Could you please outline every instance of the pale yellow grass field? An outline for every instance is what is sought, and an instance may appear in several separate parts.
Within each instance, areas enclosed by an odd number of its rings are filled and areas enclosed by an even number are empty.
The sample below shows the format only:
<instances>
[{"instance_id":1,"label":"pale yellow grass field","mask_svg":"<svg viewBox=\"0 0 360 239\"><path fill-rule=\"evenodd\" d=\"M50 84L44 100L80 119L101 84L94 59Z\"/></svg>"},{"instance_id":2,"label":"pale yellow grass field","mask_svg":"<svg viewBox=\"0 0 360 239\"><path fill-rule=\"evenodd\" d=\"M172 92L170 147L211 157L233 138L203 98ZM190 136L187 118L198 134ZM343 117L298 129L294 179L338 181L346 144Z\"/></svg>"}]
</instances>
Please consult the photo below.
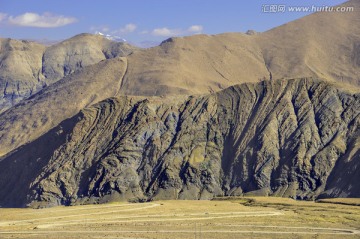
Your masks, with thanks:
<instances>
[{"instance_id":1,"label":"pale yellow grass field","mask_svg":"<svg viewBox=\"0 0 360 239\"><path fill-rule=\"evenodd\" d=\"M248 199L240 198L233 198L229 200L213 201L159 201L137 204L117 203L68 207L58 207L46 209L0 209L0 238L199 238L320 238L360 238L360 206L296 201L290 199L262 197ZM358 202L359 198L352 201Z\"/></svg>"}]
</instances>

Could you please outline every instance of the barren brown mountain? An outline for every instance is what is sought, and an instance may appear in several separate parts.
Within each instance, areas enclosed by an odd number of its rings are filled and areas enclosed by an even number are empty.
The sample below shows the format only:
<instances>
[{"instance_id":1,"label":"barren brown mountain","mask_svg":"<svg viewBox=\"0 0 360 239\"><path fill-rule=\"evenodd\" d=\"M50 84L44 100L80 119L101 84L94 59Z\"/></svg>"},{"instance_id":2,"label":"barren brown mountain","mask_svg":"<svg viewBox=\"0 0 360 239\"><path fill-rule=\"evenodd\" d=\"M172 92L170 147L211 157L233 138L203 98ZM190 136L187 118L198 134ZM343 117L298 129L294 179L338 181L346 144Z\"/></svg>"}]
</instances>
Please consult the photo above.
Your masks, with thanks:
<instances>
[{"instance_id":1,"label":"barren brown mountain","mask_svg":"<svg viewBox=\"0 0 360 239\"><path fill-rule=\"evenodd\" d=\"M94 64L106 59L113 58L119 56L125 56L133 52L136 48L125 43L111 41L99 35L83 34L79 35L52 46L46 47L36 43L27 41L21 41L10 39L0 39L0 88L2 95L0 102L0 113L15 104L37 92L43 88L76 71L86 66Z\"/></svg>"},{"instance_id":2,"label":"barren brown mountain","mask_svg":"<svg viewBox=\"0 0 360 239\"><path fill-rule=\"evenodd\" d=\"M46 47L39 44L26 41L21 41L10 39L0 39L0 88L1 92L0 105L0 113L8 108L41 89L44 83L38 81L42 66L42 58L45 48Z\"/></svg>"},{"instance_id":3,"label":"barren brown mountain","mask_svg":"<svg viewBox=\"0 0 360 239\"><path fill-rule=\"evenodd\" d=\"M180 38L172 38L164 42L160 46L135 53L128 57L128 68L121 91L125 94L147 95L178 94L195 94L216 91L238 83L249 82L254 82L264 78L268 79L291 78L314 76L324 78L331 81L346 82L360 87L360 25L355 23L360 22L360 0L348 2L342 6L353 6L355 11L346 13L326 12L319 12L262 33L255 34L229 33L212 36L202 35Z\"/></svg>"},{"instance_id":4,"label":"barren brown mountain","mask_svg":"<svg viewBox=\"0 0 360 239\"><path fill-rule=\"evenodd\" d=\"M262 33L253 34L231 33L216 35L198 35L189 37L171 38L163 42L160 46L138 51L128 57L128 69L121 85L121 94L134 95L200 94L217 91L232 85L247 82L255 82L261 79L297 78L314 76L358 86L360 85L360 25L355 23L360 21L360 16L359 12L360 4L359 0L354 0L341 5L354 7L354 11L345 13L337 12L319 12ZM6 39L2 39L1 57L2 61L0 83L2 93L4 91L3 110L36 92L44 86L52 83L84 66L95 64L102 60L120 56L127 56L136 49L124 43L112 42L101 36L97 35L82 34L47 48L38 44ZM11 44L19 45L11 48Z\"/></svg>"},{"instance_id":5,"label":"barren brown mountain","mask_svg":"<svg viewBox=\"0 0 360 239\"><path fill-rule=\"evenodd\" d=\"M159 46L147 49L137 49L124 43L112 42L101 36L82 34L49 47L30 42L5 39L1 40L0 67L0 83L4 93L0 103L3 111L0 115L0 206L50 205L101 202L113 199L149 200L154 199L207 199L217 195L240 195L250 193L311 199L319 197L360 196L359 177L359 147L360 26L359 1L349 1L342 6L354 6L354 12L340 13L323 12L314 14L263 33L252 34L230 33L211 36L205 35L168 39Z\"/></svg>"}]
</instances>

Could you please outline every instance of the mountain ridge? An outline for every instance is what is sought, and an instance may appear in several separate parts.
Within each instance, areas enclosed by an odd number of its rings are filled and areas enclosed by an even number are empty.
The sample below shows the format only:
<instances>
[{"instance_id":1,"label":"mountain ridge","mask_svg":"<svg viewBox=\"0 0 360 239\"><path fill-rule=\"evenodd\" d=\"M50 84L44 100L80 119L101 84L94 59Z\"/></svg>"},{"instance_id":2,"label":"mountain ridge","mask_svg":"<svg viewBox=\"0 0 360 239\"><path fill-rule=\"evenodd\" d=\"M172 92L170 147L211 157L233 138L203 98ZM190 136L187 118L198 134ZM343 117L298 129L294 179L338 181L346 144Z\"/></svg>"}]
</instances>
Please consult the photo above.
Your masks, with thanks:
<instances>
[{"instance_id":1,"label":"mountain ridge","mask_svg":"<svg viewBox=\"0 0 360 239\"><path fill-rule=\"evenodd\" d=\"M169 38L159 46L146 49L139 49L123 43L110 42L105 37L88 34L81 34L69 39L46 48L45 53L41 53L44 49L23 56L24 52L19 52L21 58L37 58L34 66L30 65L31 71L24 69L27 73L19 77L12 71L7 71L4 67L0 70L8 74L0 76L0 91L6 93L0 102L1 112L46 86L87 65L95 64L102 60L119 56L128 58L128 70L124 78L124 82L120 93L126 95L141 95L145 96L178 94L189 95L215 92L233 85L246 82L255 82L265 79L270 79L310 77L318 77L351 85L355 87L360 87L359 71L360 53L360 26L352 23L360 21L359 2L354 0L345 3L339 6L354 6L354 12L318 12L261 33L254 34L236 33L229 33L214 35L197 35L186 37ZM16 61L10 59L4 65L14 65ZM45 62L41 64L40 54L44 54ZM87 53L86 57L81 53Z\"/></svg>"}]
</instances>

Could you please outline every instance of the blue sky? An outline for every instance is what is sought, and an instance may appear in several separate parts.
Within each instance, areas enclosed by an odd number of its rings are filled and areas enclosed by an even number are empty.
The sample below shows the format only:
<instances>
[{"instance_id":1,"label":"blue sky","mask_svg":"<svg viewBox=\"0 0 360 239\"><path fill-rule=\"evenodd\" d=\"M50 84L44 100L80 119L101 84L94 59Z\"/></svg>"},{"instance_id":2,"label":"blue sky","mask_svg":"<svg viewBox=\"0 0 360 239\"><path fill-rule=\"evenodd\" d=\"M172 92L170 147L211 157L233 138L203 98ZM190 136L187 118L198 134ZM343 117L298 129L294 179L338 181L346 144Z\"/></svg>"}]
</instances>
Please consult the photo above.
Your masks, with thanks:
<instances>
[{"instance_id":1,"label":"blue sky","mask_svg":"<svg viewBox=\"0 0 360 239\"><path fill-rule=\"evenodd\" d=\"M64 0L0 0L0 37L7 37L21 39L43 39L54 40L65 39L83 32L94 33L98 31L119 36L135 43L146 41L161 41L171 36L178 36L202 33L213 34L228 32L245 32L250 29L262 32L311 13L305 12L264 13L262 9L264 5L275 4L283 4L287 6L313 6L336 5L345 1L343 0L254 0L248 1L230 0L150 0Z\"/></svg>"}]
</instances>

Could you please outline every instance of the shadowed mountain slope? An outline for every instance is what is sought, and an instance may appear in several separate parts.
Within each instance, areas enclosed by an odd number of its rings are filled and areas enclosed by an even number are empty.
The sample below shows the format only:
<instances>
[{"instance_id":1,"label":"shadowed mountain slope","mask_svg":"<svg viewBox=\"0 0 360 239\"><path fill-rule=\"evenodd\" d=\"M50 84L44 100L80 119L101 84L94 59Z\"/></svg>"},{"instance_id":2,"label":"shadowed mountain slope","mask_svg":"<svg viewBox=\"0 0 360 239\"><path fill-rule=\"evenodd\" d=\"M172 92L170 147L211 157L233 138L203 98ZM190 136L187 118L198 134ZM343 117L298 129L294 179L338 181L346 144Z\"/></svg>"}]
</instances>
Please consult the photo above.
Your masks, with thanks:
<instances>
[{"instance_id":1,"label":"shadowed mountain slope","mask_svg":"<svg viewBox=\"0 0 360 239\"><path fill-rule=\"evenodd\" d=\"M1 146L0 151L0 155L5 154L14 149L30 141L34 140L54 127L62 121L75 115L82 109L107 98L112 97L117 95L127 66L126 58L115 58L103 61L95 65L86 67L68 76L33 95L28 99L23 101L0 115L0 140Z\"/></svg>"},{"instance_id":2,"label":"shadowed mountain slope","mask_svg":"<svg viewBox=\"0 0 360 239\"><path fill-rule=\"evenodd\" d=\"M326 82L310 79L266 81L260 83L236 85L218 93L181 99L156 97L145 99L129 97L110 98L83 110L72 118L61 123L52 130L0 159L0 206L23 206L29 203L33 206L102 202L123 199L141 200L174 198L181 199L207 199L217 195L240 195L247 193L266 195L288 196L307 199L325 195L359 197L358 169L360 95L346 92ZM14 183L10 191L6 185L17 180L23 174L21 183ZM45 148L43 142L49 142ZM20 198L18 192L24 193Z\"/></svg>"}]
</instances>

